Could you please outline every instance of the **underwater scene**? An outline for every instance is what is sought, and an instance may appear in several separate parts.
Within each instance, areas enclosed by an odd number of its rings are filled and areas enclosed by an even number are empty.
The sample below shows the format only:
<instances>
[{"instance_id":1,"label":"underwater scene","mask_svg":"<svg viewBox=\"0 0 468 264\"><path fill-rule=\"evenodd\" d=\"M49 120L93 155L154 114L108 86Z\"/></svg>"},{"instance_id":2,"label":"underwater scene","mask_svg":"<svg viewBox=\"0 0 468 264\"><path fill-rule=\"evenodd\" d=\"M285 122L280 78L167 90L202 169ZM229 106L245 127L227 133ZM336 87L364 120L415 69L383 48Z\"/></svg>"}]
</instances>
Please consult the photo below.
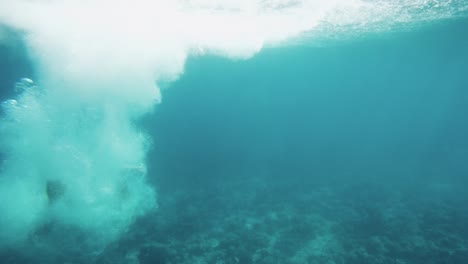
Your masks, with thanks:
<instances>
[{"instance_id":1,"label":"underwater scene","mask_svg":"<svg viewBox=\"0 0 468 264\"><path fill-rule=\"evenodd\" d=\"M0 13L0 263L17 264L308 264L468 264L468 0L34 0L1 0Z\"/></svg>"}]
</instances>

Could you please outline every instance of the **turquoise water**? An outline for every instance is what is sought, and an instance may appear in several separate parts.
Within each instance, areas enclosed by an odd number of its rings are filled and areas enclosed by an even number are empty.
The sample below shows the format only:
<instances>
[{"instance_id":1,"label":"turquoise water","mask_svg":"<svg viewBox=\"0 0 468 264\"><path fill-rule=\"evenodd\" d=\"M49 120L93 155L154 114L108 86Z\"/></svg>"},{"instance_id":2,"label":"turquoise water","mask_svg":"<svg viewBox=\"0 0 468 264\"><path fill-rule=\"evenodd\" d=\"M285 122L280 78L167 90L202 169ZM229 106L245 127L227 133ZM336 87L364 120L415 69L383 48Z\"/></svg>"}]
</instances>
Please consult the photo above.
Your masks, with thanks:
<instances>
[{"instance_id":1,"label":"turquoise water","mask_svg":"<svg viewBox=\"0 0 468 264\"><path fill-rule=\"evenodd\" d=\"M136 84L146 86L144 68L117 67L119 77L110 81L105 78L116 75L106 61L95 68L87 56L101 58L99 53L80 53L86 72L74 64L69 65L71 74L52 78L47 72L62 73L47 63L53 62L60 66L62 61L54 58L38 64L38 54L28 52L27 38L8 28L9 43L0 41L0 97L2 101L0 197L0 263L178 263L251 264L352 263L468 263L468 194L468 20L462 15L381 30L347 32L346 37L318 34L288 44L266 46L253 57L228 59L221 56L197 54L188 57L182 74L171 68L158 71L178 73L158 81L161 91L161 103L156 105L145 101L152 93L135 88ZM114 60L134 63L123 56ZM68 89L50 88L51 84Z\"/></svg>"},{"instance_id":2,"label":"turquoise water","mask_svg":"<svg viewBox=\"0 0 468 264\"><path fill-rule=\"evenodd\" d=\"M194 262L200 257L210 263L220 259L232 263L279 263L463 263L468 260L466 245L468 237L465 187L467 182L468 113L468 57L467 20L459 20L427 25L415 31L376 34L345 42L331 42L326 45L266 50L250 60L234 62L217 58L200 58L189 60L185 75L163 93L163 101L150 122L157 146L150 157L158 178L161 197L182 197L185 202L173 216L189 226L179 234L179 244L173 248L186 254L151 255L147 258L175 259L176 263ZM221 243L215 247L203 244L211 239Z\"/></svg>"}]
</instances>

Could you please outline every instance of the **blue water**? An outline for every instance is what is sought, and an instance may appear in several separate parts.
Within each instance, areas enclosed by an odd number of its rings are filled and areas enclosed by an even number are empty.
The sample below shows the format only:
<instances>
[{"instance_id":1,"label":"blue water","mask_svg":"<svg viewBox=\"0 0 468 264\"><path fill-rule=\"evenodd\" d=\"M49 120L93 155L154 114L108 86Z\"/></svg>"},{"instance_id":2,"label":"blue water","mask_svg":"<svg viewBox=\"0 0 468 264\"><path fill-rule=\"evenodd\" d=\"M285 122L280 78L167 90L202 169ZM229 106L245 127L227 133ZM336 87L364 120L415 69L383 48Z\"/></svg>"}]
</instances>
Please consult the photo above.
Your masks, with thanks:
<instances>
[{"instance_id":1,"label":"blue water","mask_svg":"<svg viewBox=\"0 0 468 264\"><path fill-rule=\"evenodd\" d=\"M1 263L265 263L398 263L468 263L468 196L466 192L468 179L468 19L455 19L430 23L411 29L367 34L344 40L326 39L305 45L267 48L249 60L229 60L213 56L189 58L183 75L177 81L164 85L162 103L138 122L139 128L150 133L153 145L147 158L149 182L158 192L158 210L141 217L116 241L97 253L80 249L80 240L66 239L67 233L44 232L45 240L58 240L51 244L63 251L57 254L53 249L29 246L1 249L0 256ZM22 74L31 74L31 65L4 60L9 56L22 56L3 49L1 61L2 99L10 97L12 85ZM41 240L39 231L35 238Z\"/></svg>"}]
</instances>

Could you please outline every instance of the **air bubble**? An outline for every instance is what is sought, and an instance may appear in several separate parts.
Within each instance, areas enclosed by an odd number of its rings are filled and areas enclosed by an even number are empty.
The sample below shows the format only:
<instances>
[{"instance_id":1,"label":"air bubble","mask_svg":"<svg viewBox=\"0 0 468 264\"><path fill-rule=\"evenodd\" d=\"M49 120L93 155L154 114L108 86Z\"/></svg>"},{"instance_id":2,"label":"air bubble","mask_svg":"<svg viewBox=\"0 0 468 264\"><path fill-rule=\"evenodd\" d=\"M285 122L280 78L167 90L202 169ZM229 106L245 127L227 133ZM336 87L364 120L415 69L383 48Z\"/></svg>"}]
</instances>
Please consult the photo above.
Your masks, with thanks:
<instances>
[{"instance_id":1,"label":"air bubble","mask_svg":"<svg viewBox=\"0 0 468 264\"><path fill-rule=\"evenodd\" d=\"M15 92L20 93L26 91L24 90L29 90L35 88L36 86L33 80L28 78L21 78L15 85Z\"/></svg>"},{"instance_id":2,"label":"air bubble","mask_svg":"<svg viewBox=\"0 0 468 264\"><path fill-rule=\"evenodd\" d=\"M18 102L17 101L13 99L8 99L10 100L7 100L3 102L2 103L2 107L5 109L10 109L14 108L18 106Z\"/></svg>"}]
</instances>

